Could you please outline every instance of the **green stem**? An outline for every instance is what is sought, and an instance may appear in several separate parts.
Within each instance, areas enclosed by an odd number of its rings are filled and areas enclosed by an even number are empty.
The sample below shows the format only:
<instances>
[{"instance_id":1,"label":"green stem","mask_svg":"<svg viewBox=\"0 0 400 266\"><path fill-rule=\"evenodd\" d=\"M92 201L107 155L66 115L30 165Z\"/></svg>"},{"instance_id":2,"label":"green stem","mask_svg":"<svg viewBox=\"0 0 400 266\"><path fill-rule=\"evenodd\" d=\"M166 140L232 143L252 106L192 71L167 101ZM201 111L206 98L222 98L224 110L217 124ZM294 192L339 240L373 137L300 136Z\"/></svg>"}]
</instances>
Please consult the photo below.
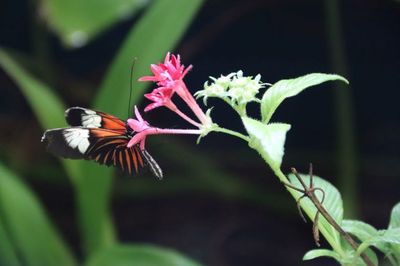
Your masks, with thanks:
<instances>
[{"instance_id":1,"label":"green stem","mask_svg":"<svg viewBox=\"0 0 400 266\"><path fill-rule=\"evenodd\" d=\"M344 205L345 217L354 218L358 216L359 209L359 205L357 189L357 156L355 139L354 112L352 106L352 97L350 88L344 88L344 84L340 83L335 83L334 97L336 110L335 114L336 118L337 144L337 162L339 171L338 175L340 187L342 193ZM325 12L328 41L333 72L340 74L348 78L347 62L345 52L342 29L340 9L338 0L325 0Z\"/></svg>"},{"instance_id":2,"label":"green stem","mask_svg":"<svg viewBox=\"0 0 400 266\"><path fill-rule=\"evenodd\" d=\"M212 131L225 133L236 137L240 138L245 141L248 142L250 141L250 139L249 137L242 134L238 132L228 129L221 127L218 126L218 127L213 128Z\"/></svg>"},{"instance_id":3,"label":"green stem","mask_svg":"<svg viewBox=\"0 0 400 266\"><path fill-rule=\"evenodd\" d=\"M344 255L344 253L341 247L341 246L325 227L317 225L320 231L327 241L332 247L335 251L341 255ZM280 169L274 169L275 174L279 179L282 183L290 183L290 182L286 176L287 175L284 175ZM304 204L300 202L300 204L305 213L309 216L312 221L314 219L313 215L313 211L309 206ZM292 195L295 200L297 200L297 196L296 191L287 187L286 186L287 191Z\"/></svg>"},{"instance_id":4,"label":"green stem","mask_svg":"<svg viewBox=\"0 0 400 266\"><path fill-rule=\"evenodd\" d=\"M322 226L318 226L320 231L325 238L335 251L342 255L344 255L344 253L339 242L334 238L326 228ZM219 127L217 127L212 131L220 132L232 135L240 138L248 142L250 141L250 138L240 133L227 129ZM279 179L282 183L290 183L290 182L280 169L273 169L275 174ZM300 204L302 208L309 217L313 220L313 213L312 209L308 206L300 202ZM297 196L296 192L292 189L287 188L287 189L292 196L297 200Z\"/></svg>"}]
</instances>

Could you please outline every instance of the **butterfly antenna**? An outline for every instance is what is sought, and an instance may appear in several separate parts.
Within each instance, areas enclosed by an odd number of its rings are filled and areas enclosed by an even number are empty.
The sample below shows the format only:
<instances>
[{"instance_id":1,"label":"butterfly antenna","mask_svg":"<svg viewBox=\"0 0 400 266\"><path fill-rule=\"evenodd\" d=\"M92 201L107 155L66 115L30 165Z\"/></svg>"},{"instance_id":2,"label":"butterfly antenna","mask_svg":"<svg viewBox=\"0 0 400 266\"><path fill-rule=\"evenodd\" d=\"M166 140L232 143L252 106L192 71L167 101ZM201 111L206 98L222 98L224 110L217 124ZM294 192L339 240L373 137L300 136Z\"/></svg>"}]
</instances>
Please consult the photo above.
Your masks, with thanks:
<instances>
[{"instance_id":1,"label":"butterfly antenna","mask_svg":"<svg viewBox=\"0 0 400 266\"><path fill-rule=\"evenodd\" d=\"M132 62L130 70L130 85L129 94L128 111L128 117L130 117L131 105L131 100L133 88L133 70L137 60L137 58L135 57Z\"/></svg>"}]
</instances>

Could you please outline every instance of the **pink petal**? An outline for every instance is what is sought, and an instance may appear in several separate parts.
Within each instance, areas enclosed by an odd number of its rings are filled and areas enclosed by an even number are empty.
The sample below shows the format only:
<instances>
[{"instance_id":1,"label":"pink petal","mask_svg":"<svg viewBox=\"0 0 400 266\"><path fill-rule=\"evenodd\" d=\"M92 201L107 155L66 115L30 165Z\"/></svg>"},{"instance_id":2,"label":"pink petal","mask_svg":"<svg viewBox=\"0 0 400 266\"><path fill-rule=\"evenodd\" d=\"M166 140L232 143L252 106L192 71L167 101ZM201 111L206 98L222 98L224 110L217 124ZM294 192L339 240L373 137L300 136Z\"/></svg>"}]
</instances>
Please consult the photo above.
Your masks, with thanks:
<instances>
[{"instance_id":1,"label":"pink petal","mask_svg":"<svg viewBox=\"0 0 400 266\"><path fill-rule=\"evenodd\" d=\"M136 118L141 122L144 121L138 110L137 106L135 104L134 108L135 110L135 114Z\"/></svg>"},{"instance_id":2,"label":"pink petal","mask_svg":"<svg viewBox=\"0 0 400 266\"><path fill-rule=\"evenodd\" d=\"M129 148L140 142L145 140L146 135L139 133L137 134L131 138L127 145L128 149Z\"/></svg>"},{"instance_id":3,"label":"pink petal","mask_svg":"<svg viewBox=\"0 0 400 266\"><path fill-rule=\"evenodd\" d=\"M164 104L158 103L160 102L156 102L151 104L150 104L143 110L146 112L151 111L151 110L159 107L163 105Z\"/></svg>"},{"instance_id":4,"label":"pink petal","mask_svg":"<svg viewBox=\"0 0 400 266\"><path fill-rule=\"evenodd\" d=\"M170 53L169 51L166 55L165 59L164 60L164 64L169 61L170 61Z\"/></svg>"},{"instance_id":5,"label":"pink petal","mask_svg":"<svg viewBox=\"0 0 400 266\"><path fill-rule=\"evenodd\" d=\"M152 101L159 101L160 99L160 97L156 94L154 92L150 93L144 94L144 97Z\"/></svg>"},{"instance_id":6,"label":"pink petal","mask_svg":"<svg viewBox=\"0 0 400 266\"><path fill-rule=\"evenodd\" d=\"M193 67L193 65L189 65L183 73L182 72L181 79L183 79L186 75Z\"/></svg>"},{"instance_id":7,"label":"pink petal","mask_svg":"<svg viewBox=\"0 0 400 266\"><path fill-rule=\"evenodd\" d=\"M144 76L140 78L137 80L142 81L152 81L154 82L158 80L156 77L152 76Z\"/></svg>"}]
</instances>

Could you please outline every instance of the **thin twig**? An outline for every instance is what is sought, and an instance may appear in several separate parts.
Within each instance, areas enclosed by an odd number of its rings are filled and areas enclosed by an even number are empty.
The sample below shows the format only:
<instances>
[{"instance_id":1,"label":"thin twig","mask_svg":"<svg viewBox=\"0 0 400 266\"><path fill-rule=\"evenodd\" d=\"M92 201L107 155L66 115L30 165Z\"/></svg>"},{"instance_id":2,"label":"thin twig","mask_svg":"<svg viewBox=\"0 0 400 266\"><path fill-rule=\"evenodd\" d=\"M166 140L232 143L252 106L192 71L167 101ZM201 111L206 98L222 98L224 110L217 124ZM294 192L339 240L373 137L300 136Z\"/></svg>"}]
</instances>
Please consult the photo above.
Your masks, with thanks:
<instances>
[{"instance_id":1,"label":"thin twig","mask_svg":"<svg viewBox=\"0 0 400 266\"><path fill-rule=\"evenodd\" d=\"M314 239L319 247L319 239L318 226L319 212L326 219L328 223L332 225L347 242L357 251L359 245L351 236L351 235L344 231L328 212L322 204L325 197L325 193L322 188L314 187L312 181L313 177L312 170L312 166L310 163L310 184L308 188L305 183L295 168L291 168L291 171L299 181L304 189L295 188L292 184L284 184L293 189L297 191L304 193L299 199L299 200L305 197L309 198L318 210L316 214L314 220L313 231ZM373 262L370 259L364 251L360 256L365 263L369 266L374 266ZM322 197L321 202L317 197L315 193L316 189L317 190L322 192Z\"/></svg>"}]
</instances>

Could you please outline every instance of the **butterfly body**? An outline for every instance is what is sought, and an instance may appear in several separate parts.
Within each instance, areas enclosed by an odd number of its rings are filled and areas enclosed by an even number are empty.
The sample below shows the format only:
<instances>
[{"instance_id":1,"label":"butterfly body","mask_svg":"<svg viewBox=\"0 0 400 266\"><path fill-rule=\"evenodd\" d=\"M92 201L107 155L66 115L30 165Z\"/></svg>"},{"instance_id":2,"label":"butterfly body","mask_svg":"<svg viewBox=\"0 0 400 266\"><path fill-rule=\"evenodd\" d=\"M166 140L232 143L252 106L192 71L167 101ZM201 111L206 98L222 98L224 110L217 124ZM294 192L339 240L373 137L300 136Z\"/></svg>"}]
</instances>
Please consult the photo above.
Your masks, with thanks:
<instances>
[{"instance_id":1,"label":"butterfly body","mask_svg":"<svg viewBox=\"0 0 400 266\"><path fill-rule=\"evenodd\" d=\"M66 110L65 115L66 121L72 127L52 129L48 130L43 134L42 141L47 143L47 150L56 155L64 158L93 160L101 164L109 166L114 166L129 174L137 173L141 169L148 166L152 173L160 180L163 176L162 171L158 164L146 150L141 150L138 144L129 148L127 147L128 141L136 134L127 124L127 123L116 117L108 114L80 107L73 107Z\"/></svg>"}]
</instances>

